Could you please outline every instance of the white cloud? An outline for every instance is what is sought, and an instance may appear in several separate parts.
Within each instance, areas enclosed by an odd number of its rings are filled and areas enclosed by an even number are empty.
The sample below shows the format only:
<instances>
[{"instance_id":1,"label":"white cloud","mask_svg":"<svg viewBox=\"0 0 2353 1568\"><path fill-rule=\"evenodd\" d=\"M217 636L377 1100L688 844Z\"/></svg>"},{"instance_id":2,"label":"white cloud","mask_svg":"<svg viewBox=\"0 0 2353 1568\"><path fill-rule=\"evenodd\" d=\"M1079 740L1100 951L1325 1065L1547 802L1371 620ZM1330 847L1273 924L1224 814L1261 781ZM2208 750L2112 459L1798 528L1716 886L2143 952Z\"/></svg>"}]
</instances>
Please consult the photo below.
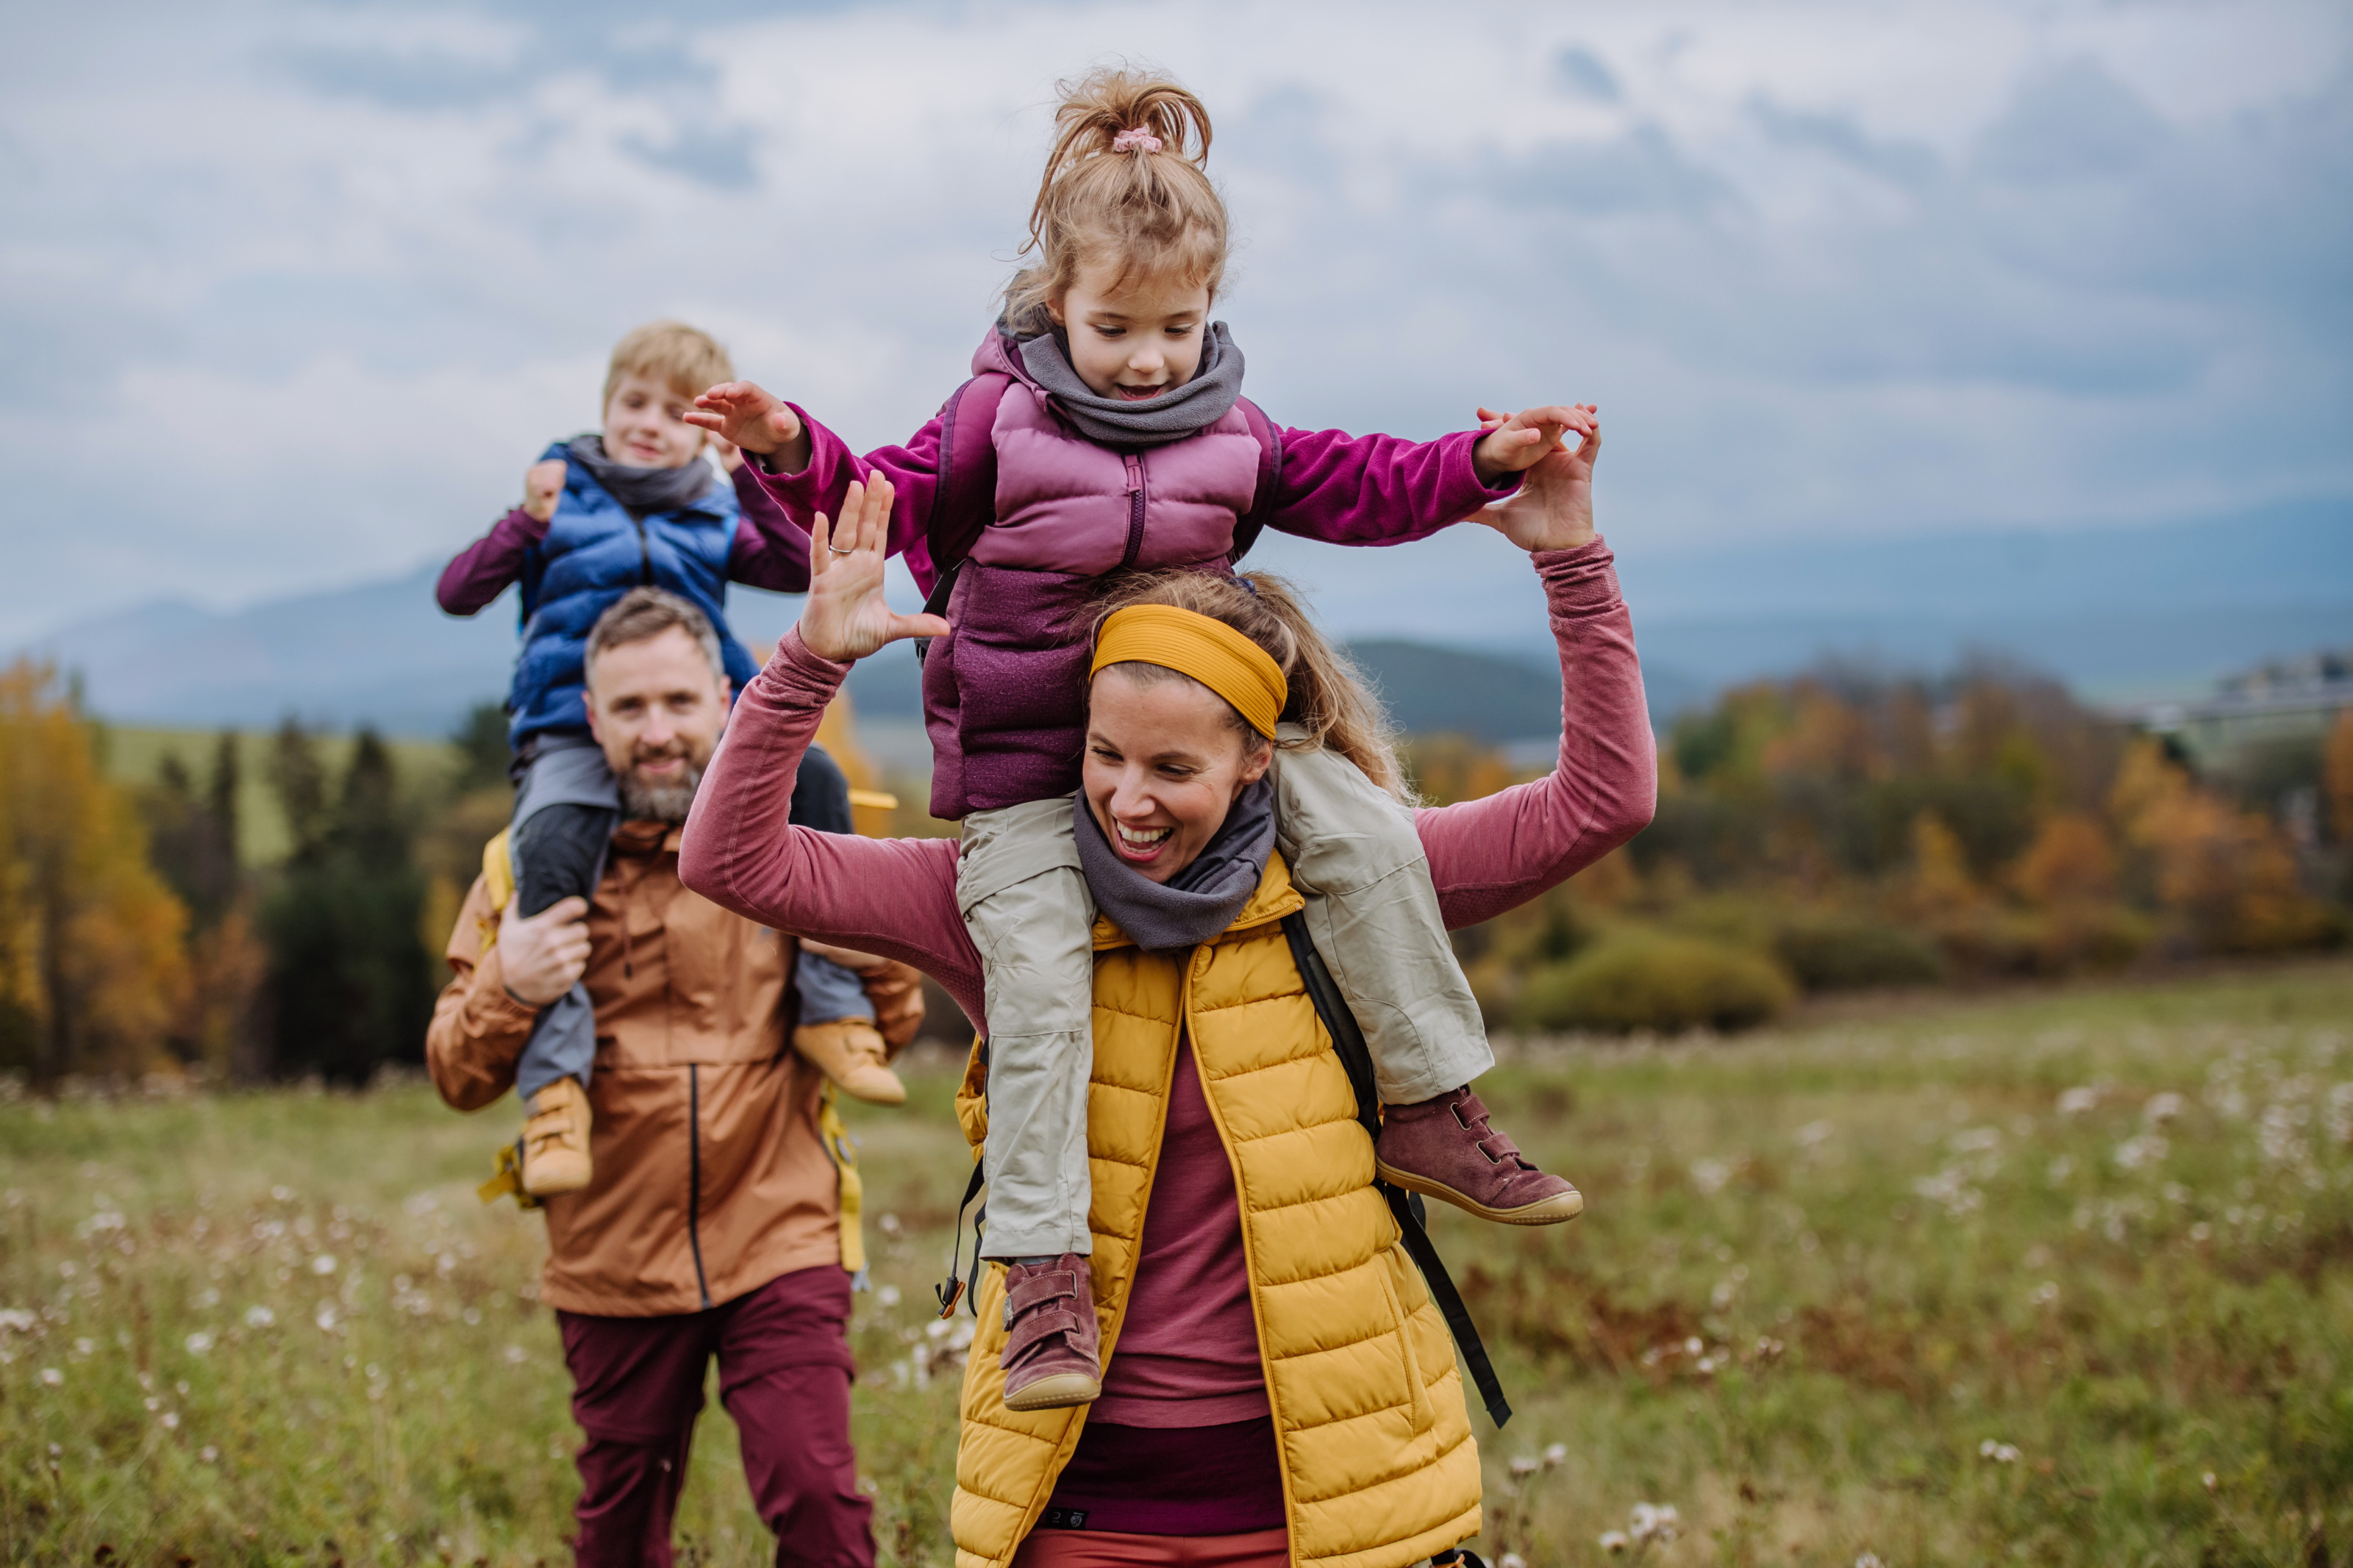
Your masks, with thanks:
<instances>
[{"instance_id":1,"label":"white cloud","mask_svg":"<svg viewBox=\"0 0 2353 1568\"><path fill-rule=\"evenodd\" d=\"M392 569L460 544L501 509L543 441L588 422L603 349L634 321L670 312L711 324L757 374L868 446L904 437L955 384L1019 242L1059 76L1118 53L1173 68L1209 100L1243 249L1229 310L1259 397L1280 419L1427 434L1461 423L1474 401L1598 398L1611 424L1606 500L1625 536L1676 546L1767 534L1857 534L1977 523L2116 521L2353 489L2345 302L2348 18L2333 5L1615 4L1430 20L1427 7L1305 1L1158 8L1029 3L870 5L740 22L676 15L619 33L585 15L535 26L495 8L264 5L227 14L49 12L0 67L0 453L17 473L0 634L164 593L225 602ZM1335 593L1373 577L1369 561L1327 574ZM60 527L102 498L102 527Z\"/></svg>"}]
</instances>

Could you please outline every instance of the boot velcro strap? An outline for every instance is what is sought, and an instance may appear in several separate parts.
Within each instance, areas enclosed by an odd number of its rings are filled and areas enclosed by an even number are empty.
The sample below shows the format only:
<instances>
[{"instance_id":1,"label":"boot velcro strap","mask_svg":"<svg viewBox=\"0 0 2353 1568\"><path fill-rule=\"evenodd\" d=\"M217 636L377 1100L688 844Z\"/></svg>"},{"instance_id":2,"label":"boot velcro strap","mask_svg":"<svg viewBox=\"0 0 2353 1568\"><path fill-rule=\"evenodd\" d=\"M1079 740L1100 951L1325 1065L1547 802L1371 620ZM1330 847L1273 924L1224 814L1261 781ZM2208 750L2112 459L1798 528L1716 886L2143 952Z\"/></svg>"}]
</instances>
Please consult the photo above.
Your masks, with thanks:
<instances>
[{"instance_id":1,"label":"boot velcro strap","mask_svg":"<svg viewBox=\"0 0 2353 1568\"><path fill-rule=\"evenodd\" d=\"M1034 1311L1021 1317L1009 1331L1002 1355L1010 1358L1048 1339L1065 1334L1077 1334L1082 1325L1076 1314L1064 1307Z\"/></svg>"},{"instance_id":2,"label":"boot velcro strap","mask_svg":"<svg viewBox=\"0 0 2353 1568\"><path fill-rule=\"evenodd\" d=\"M1007 1305L1016 1315L1060 1299L1075 1299L1079 1292L1079 1280L1073 1270L1060 1269L1024 1274L1009 1282Z\"/></svg>"}]
</instances>

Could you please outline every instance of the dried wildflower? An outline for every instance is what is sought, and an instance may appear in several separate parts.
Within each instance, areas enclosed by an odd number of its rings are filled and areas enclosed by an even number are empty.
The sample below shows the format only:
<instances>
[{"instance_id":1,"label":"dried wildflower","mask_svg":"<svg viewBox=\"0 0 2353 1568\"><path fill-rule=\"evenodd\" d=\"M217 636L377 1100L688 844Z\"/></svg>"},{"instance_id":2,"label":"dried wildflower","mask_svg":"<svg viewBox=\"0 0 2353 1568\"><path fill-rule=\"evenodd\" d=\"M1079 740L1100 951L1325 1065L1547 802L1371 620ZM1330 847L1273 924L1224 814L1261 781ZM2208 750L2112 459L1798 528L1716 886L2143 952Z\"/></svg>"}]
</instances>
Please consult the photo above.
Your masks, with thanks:
<instances>
[{"instance_id":1,"label":"dried wildflower","mask_svg":"<svg viewBox=\"0 0 2353 1568\"><path fill-rule=\"evenodd\" d=\"M1516 1479L1522 1479L1535 1474L1542 1468L1540 1460L1532 1456L1523 1456L1513 1458L1509 1464L1509 1471Z\"/></svg>"},{"instance_id":2,"label":"dried wildflower","mask_svg":"<svg viewBox=\"0 0 2353 1568\"><path fill-rule=\"evenodd\" d=\"M2179 1117L2187 1107L2183 1095L2171 1091L2164 1091L2151 1097L2143 1107L2143 1120L2148 1126L2157 1127Z\"/></svg>"},{"instance_id":3,"label":"dried wildflower","mask_svg":"<svg viewBox=\"0 0 2353 1568\"><path fill-rule=\"evenodd\" d=\"M338 1261L333 1255L322 1253L311 1258L310 1266L311 1271L315 1275L322 1277L333 1274L338 1267Z\"/></svg>"},{"instance_id":4,"label":"dried wildflower","mask_svg":"<svg viewBox=\"0 0 2353 1568\"><path fill-rule=\"evenodd\" d=\"M268 1306L257 1305L248 1309L244 1317L246 1327L257 1329L272 1327L276 1321L274 1312Z\"/></svg>"},{"instance_id":5,"label":"dried wildflower","mask_svg":"<svg viewBox=\"0 0 2353 1568\"><path fill-rule=\"evenodd\" d=\"M1630 1544L1630 1538L1625 1531L1612 1530L1600 1533L1597 1542L1601 1549L1609 1554L1619 1554L1627 1551Z\"/></svg>"},{"instance_id":6,"label":"dried wildflower","mask_svg":"<svg viewBox=\"0 0 2353 1568\"><path fill-rule=\"evenodd\" d=\"M1567 1444L1556 1442L1548 1446L1543 1456L1545 1464L1547 1468L1557 1467L1565 1462L1568 1454Z\"/></svg>"},{"instance_id":7,"label":"dried wildflower","mask_svg":"<svg viewBox=\"0 0 2353 1568\"><path fill-rule=\"evenodd\" d=\"M22 1310L0 1310L0 1331L17 1332L29 1332L36 1325L37 1319L33 1311Z\"/></svg>"},{"instance_id":8,"label":"dried wildflower","mask_svg":"<svg viewBox=\"0 0 2353 1568\"><path fill-rule=\"evenodd\" d=\"M2016 1447L1989 1438L1980 1442L1978 1452L1981 1458L1992 1462L2005 1465L2017 1463L2021 1457L2021 1452Z\"/></svg>"},{"instance_id":9,"label":"dried wildflower","mask_svg":"<svg viewBox=\"0 0 2353 1568\"><path fill-rule=\"evenodd\" d=\"M187 1335L184 1342L186 1350L193 1354L202 1355L209 1352L215 1342L212 1334L197 1331Z\"/></svg>"},{"instance_id":10,"label":"dried wildflower","mask_svg":"<svg viewBox=\"0 0 2353 1568\"><path fill-rule=\"evenodd\" d=\"M1874 1552L1866 1550L1855 1559L1853 1568L1886 1568L1882 1559Z\"/></svg>"},{"instance_id":11,"label":"dried wildflower","mask_svg":"<svg viewBox=\"0 0 2353 1568\"><path fill-rule=\"evenodd\" d=\"M1679 1514L1673 1505L1656 1505L1646 1502L1637 1502L1630 1512L1629 1534L1634 1542L1641 1543L1655 1540L1662 1546L1672 1543L1677 1537L1680 1525Z\"/></svg>"},{"instance_id":12,"label":"dried wildflower","mask_svg":"<svg viewBox=\"0 0 2353 1568\"><path fill-rule=\"evenodd\" d=\"M44 1386L54 1387L61 1386L64 1380L62 1372L55 1368L43 1368L38 1374L39 1381Z\"/></svg>"},{"instance_id":13,"label":"dried wildflower","mask_svg":"<svg viewBox=\"0 0 2353 1568\"><path fill-rule=\"evenodd\" d=\"M2058 1098L2056 1108L2060 1116L2071 1118L2084 1114L2097 1107L2103 1092L2097 1086L2079 1086L2063 1090Z\"/></svg>"},{"instance_id":14,"label":"dried wildflower","mask_svg":"<svg viewBox=\"0 0 2353 1568\"><path fill-rule=\"evenodd\" d=\"M510 1345L504 1348L503 1357L511 1364L521 1364L526 1360L526 1353L521 1346Z\"/></svg>"}]
</instances>

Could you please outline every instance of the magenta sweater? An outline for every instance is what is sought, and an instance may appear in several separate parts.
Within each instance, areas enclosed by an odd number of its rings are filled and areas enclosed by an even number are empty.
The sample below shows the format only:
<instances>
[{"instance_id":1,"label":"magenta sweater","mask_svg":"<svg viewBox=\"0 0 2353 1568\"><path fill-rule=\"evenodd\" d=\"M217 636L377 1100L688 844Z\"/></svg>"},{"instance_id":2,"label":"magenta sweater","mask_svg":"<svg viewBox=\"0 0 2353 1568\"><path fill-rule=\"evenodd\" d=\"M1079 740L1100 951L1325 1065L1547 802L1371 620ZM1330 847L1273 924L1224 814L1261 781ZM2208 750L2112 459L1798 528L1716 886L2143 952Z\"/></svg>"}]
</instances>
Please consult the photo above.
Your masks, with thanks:
<instances>
[{"instance_id":1,"label":"magenta sweater","mask_svg":"<svg viewBox=\"0 0 2353 1568\"><path fill-rule=\"evenodd\" d=\"M992 328L974 354L972 371L1003 388L987 431L963 404L952 447L957 464L994 458L989 512L944 611L953 631L932 645L922 675L926 723L934 750L931 814L946 819L1071 793L1079 778L1082 685L1091 611L1106 574L1127 569L1228 570L1240 518L1257 507L1261 447L1240 404L1194 434L1147 448L1114 448L1077 433L1002 332ZM1280 478L1262 512L1268 528L1339 544L1382 545L1428 536L1517 489L1519 475L1482 486L1472 456L1482 432L1457 432L1425 444L1387 436L1282 429ZM941 480L944 418L932 420L907 444L858 457L835 435L805 415L811 459L794 475L759 474L781 512L804 528L818 511L837 514L849 481L879 469L896 486L890 542L928 592L934 569L925 538Z\"/></svg>"}]
</instances>

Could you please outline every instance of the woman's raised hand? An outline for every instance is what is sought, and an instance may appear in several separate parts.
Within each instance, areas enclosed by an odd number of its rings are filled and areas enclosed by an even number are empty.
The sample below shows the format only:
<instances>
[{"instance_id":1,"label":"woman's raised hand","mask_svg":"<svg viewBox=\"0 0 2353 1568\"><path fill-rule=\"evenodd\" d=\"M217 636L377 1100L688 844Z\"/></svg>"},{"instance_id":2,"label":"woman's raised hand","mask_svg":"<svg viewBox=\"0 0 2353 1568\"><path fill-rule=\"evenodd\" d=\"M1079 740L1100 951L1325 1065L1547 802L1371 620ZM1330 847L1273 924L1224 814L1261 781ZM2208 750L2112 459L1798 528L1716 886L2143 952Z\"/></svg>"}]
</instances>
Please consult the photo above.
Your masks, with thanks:
<instances>
[{"instance_id":1,"label":"woman's raised hand","mask_svg":"<svg viewBox=\"0 0 2353 1568\"><path fill-rule=\"evenodd\" d=\"M816 515L810 553L810 587L798 625L803 644L818 656L841 663L861 658L897 639L946 636L950 628L944 617L929 615L903 616L892 611L884 598L884 566L894 489L890 480L876 472L869 482L849 484L837 525L821 513Z\"/></svg>"},{"instance_id":2,"label":"woman's raised hand","mask_svg":"<svg viewBox=\"0 0 2353 1568\"><path fill-rule=\"evenodd\" d=\"M1577 447L1556 447L1526 470L1515 494L1482 508L1472 518L1496 529L1521 548L1533 552L1578 548L1595 538L1592 494L1593 471L1600 444L1597 405L1578 405L1567 409L1563 428L1581 437ZM1480 418L1492 429L1505 416L1481 408Z\"/></svg>"}]
</instances>

